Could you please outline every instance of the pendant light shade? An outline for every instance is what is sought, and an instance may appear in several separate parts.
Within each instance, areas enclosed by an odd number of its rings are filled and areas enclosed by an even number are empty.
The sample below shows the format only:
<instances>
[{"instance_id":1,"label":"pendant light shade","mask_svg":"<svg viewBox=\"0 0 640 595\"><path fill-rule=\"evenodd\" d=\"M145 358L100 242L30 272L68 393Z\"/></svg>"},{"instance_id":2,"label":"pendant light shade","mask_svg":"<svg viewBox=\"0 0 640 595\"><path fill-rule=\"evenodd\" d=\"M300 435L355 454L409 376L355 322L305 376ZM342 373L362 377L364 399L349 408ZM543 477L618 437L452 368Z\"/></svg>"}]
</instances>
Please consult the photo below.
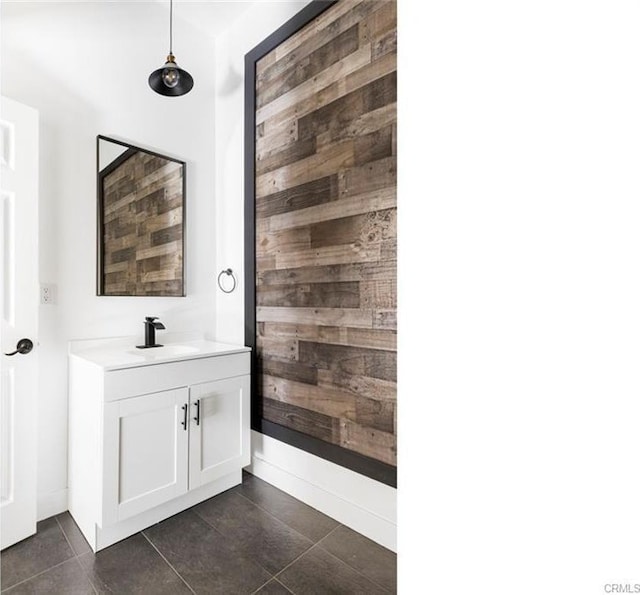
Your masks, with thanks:
<instances>
[{"instance_id":1,"label":"pendant light shade","mask_svg":"<svg viewBox=\"0 0 640 595\"><path fill-rule=\"evenodd\" d=\"M172 0L170 0L170 35L169 54L166 59L166 63L160 68L151 73L148 80L151 89L162 95L169 96L180 96L186 94L192 89L194 82L192 76L185 70L178 67L175 61L175 57L172 52Z\"/></svg>"}]
</instances>

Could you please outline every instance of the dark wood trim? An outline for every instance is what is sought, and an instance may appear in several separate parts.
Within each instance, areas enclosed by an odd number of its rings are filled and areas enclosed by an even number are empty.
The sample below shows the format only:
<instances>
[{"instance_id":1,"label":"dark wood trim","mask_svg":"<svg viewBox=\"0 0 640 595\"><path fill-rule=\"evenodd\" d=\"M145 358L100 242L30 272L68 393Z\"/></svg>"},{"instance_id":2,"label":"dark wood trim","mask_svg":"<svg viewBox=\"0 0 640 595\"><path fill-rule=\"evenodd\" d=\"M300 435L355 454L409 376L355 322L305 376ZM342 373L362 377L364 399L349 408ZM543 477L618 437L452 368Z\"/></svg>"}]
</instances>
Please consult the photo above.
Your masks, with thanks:
<instances>
[{"instance_id":1,"label":"dark wood trim","mask_svg":"<svg viewBox=\"0 0 640 595\"><path fill-rule=\"evenodd\" d=\"M256 62L339 0L314 0L273 33L245 55L245 116L244 120L245 164L244 186L245 190L245 211L244 215L245 231L245 344L251 347L251 376L253 380L251 384L251 421L252 429L390 486L397 487L397 469L392 466L349 450L263 419L260 415L261 407L260 397L257 390L256 321L255 198L255 94Z\"/></svg>"},{"instance_id":2,"label":"dark wood trim","mask_svg":"<svg viewBox=\"0 0 640 595\"><path fill-rule=\"evenodd\" d=\"M186 297L186 241L187 219L187 171L186 162L151 150L131 145L123 141L102 135L97 135L96 140L97 201L97 219L96 252L97 256L96 263L96 296L103 297L104 284L103 271L104 256L103 227L103 181L106 176L132 156L140 152L180 164L182 168L182 220L183 224L182 239L182 296L148 296L152 297ZM127 150L101 171L99 157L99 145L101 139L127 148ZM145 297L147 296L110 295L106 297Z\"/></svg>"}]
</instances>

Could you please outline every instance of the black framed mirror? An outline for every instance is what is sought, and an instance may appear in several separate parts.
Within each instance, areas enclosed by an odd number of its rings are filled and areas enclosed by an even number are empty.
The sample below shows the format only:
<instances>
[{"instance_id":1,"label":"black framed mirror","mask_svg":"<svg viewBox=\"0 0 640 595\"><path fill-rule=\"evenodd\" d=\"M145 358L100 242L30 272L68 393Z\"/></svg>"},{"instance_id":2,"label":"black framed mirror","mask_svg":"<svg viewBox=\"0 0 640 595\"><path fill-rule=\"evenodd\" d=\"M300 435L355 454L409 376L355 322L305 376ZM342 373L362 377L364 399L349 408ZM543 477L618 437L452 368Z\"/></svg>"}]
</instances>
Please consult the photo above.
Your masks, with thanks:
<instances>
[{"instance_id":1,"label":"black framed mirror","mask_svg":"<svg viewBox=\"0 0 640 595\"><path fill-rule=\"evenodd\" d=\"M185 233L186 162L98 134L97 141L97 296L155 296L182 297L186 295L184 279Z\"/></svg>"}]
</instances>

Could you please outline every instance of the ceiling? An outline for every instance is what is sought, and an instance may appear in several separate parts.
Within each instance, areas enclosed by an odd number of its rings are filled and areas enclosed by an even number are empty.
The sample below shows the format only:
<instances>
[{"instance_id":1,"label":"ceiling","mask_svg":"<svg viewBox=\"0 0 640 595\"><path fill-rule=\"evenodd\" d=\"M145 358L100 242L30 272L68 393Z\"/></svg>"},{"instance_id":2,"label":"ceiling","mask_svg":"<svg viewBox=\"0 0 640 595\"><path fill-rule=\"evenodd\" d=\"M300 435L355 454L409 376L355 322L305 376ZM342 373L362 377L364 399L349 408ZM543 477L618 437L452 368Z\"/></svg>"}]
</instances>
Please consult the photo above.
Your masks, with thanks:
<instances>
[{"instance_id":1,"label":"ceiling","mask_svg":"<svg viewBox=\"0 0 640 595\"><path fill-rule=\"evenodd\" d=\"M2 19L10 20L28 15L51 14L54 10L57 18L85 18L89 15L94 15L98 19L122 19L124 33L130 34L132 28L139 29L142 34L144 30L154 29L158 21L167 29L169 17L169 0L66 0L62 2L55 0L2 0ZM254 4L262 0L174 0L174 24L179 26L180 22L208 35L215 36L222 32Z\"/></svg>"}]
</instances>

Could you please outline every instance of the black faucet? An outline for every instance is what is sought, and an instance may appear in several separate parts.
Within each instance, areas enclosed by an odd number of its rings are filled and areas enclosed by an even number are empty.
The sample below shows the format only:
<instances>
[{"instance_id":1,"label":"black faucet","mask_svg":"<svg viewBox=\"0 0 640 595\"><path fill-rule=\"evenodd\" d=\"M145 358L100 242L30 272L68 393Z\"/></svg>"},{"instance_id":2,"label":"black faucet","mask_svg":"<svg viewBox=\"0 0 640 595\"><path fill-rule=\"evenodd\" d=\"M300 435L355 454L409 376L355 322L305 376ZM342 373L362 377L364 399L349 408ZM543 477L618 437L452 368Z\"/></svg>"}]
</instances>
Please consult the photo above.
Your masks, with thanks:
<instances>
[{"instance_id":1,"label":"black faucet","mask_svg":"<svg viewBox=\"0 0 640 595\"><path fill-rule=\"evenodd\" d=\"M139 345L135 347L142 349L147 348L162 347L162 344L156 344L155 339L155 329L165 329L164 323L157 321L157 317L145 317L145 345Z\"/></svg>"}]
</instances>

